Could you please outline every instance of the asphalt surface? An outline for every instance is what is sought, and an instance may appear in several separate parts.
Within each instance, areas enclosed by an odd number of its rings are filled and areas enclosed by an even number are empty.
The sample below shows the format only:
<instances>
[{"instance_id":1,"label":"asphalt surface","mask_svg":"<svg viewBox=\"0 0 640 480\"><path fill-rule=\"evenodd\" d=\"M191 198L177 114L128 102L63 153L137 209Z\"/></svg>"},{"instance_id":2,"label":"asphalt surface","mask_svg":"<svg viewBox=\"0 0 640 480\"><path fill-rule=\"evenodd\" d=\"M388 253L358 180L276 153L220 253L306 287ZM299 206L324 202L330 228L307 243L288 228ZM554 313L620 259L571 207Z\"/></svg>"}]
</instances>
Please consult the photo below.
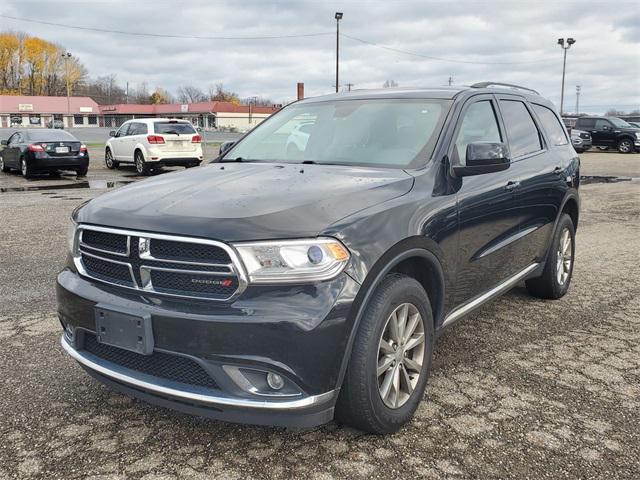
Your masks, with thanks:
<instances>
[{"instance_id":1,"label":"asphalt surface","mask_svg":"<svg viewBox=\"0 0 640 480\"><path fill-rule=\"evenodd\" d=\"M1 394L0 399L0 478L116 479L289 478L327 479L336 478L565 478L640 479L640 180L586 184L581 188L583 203L577 238L576 263L570 293L558 302L530 298L522 286L488 304L451 329L437 342L433 368L426 394L413 422L396 435L377 437L332 424L305 432L290 432L279 429L235 425L183 415L116 394L94 380L64 354L59 344L60 329L55 312L54 279L64 260L67 219L75 205L106 191L107 181L138 180L131 170L111 172L94 163L88 177L94 187L0 192L0 345ZM588 152L582 155L584 175L640 177L640 156ZM74 175L25 181L16 175L0 175L0 189L76 184Z\"/></svg>"}]
</instances>

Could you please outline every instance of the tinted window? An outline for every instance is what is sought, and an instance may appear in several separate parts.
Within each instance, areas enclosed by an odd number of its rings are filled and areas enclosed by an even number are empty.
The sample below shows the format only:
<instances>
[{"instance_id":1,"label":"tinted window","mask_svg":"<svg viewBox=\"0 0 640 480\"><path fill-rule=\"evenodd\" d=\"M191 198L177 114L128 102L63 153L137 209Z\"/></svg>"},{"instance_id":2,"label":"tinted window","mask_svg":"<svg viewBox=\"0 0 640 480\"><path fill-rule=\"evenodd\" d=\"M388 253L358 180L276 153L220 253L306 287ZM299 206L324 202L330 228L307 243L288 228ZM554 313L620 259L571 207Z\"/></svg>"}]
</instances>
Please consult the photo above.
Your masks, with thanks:
<instances>
[{"instance_id":1,"label":"tinted window","mask_svg":"<svg viewBox=\"0 0 640 480\"><path fill-rule=\"evenodd\" d=\"M550 140L553 145L566 145L568 141L563 127L555 113L549 108L539 105L534 104L533 108L539 118L543 128L549 137Z\"/></svg>"},{"instance_id":2,"label":"tinted window","mask_svg":"<svg viewBox=\"0 0 640 480\"><path fill-rule=\"evenodd\" d=\"M595 128L595 119L591 118L579 118L576 125L576 128L583 129L591 129Z\"/></svg>"},{"instance_id":3,"label":"tinted window","mask_svg":"<svg viewBox=\"0 0 640 480\"><path fill-rule=\"evenodd\" d=\"M182 122L174 122L168 121L166 122L154 122L154 127L155 133L162 134L192 134L196 133L195 129L190 123Z\"/></svg>"},{"instance_id":4,"label":"tinted window","mask_svg":"<svg viewBox=\"0 0 640 480\"><path fill-rule=\"evenodd\" d=\"M142 123L137 123L137 122L131 124L128 131L128 135L143 135L148 133L147 131L148 129L146 124Z\"/></svg>"},{"instance_id":5,"label":"tinted window","mask_svg":"<svg viewBox=\"0 0 640 480\"><path fill-rule=\"evenodd\" d=\"M63 130L53 130L50 129L46 130L30 130L28 134L30 140L37 141L49 142L58 141L78 141L74 136L67 132Z\"/></svg>"},{"instance_id":6,"label":"tinted window","mask_svg":"<svg viewBox=\"0 0 640 480\"><path fill-rule=\"evenodd\" d=\"M464 161L466 157L467 144L475 142L502 142L496 116L491 102L487 100L474 103L465 112L456 141L456 146L459 158Z\"/></svg>"},{"instance_id":7,"label":"tinted window","mask_svg":"<svg viewBox=\"0 0 640 480\"><path fill-rule=\"evenodd\" d=\"M604 127L611 128L611 124L606 120L602 119L597 119L595 123L595 128L598 130L603 130L606 128Z\"/></svg>"},{"instance_id":8,"label":"tinted window","mask_svg":"<svg viewBox=\"0 0 640 480\"><path fill-rule=\"evenodd\" d=\"M539 134L536 126L531 116L524 103L520 101L504 100L500 100L500 106L507 134L511 156L515 158L541 150L541 144Z\"/></svg>"},{"instance_id":9,"label":"tinted window","mask_svg":"<svg viewBox=\"0 0 640 480\"><path fill-rule=\"evenodd\" d=\"M388 99L369 99L365 100L346 100L297 103L285 108L257 127L224 156L229 159L239 157L254 161L277 162L286 161L298 163L304 161L327 164L362 165L372 165L402 168L423 163L429 158L450 102L430 99L416 100ZM297 148L289 148L291 135L302 124L312 123L313 127L304 146L298 142Z\"/></svg>"}]
</instances>

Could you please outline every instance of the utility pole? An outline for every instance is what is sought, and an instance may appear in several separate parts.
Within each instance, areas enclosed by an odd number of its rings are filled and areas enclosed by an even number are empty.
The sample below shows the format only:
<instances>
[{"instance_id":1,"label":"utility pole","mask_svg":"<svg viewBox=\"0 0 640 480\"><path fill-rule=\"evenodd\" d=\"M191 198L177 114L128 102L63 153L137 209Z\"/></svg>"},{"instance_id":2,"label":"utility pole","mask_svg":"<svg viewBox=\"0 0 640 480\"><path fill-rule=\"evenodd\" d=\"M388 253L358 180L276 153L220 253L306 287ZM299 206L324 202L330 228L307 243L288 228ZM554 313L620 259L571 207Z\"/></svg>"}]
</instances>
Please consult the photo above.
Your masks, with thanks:
<instances>
[{"instance_id":1,"label":"utility pole","mask_svg":"<svg viewBox=\"0 0 640 480\"><path fill-rule=\"evenodd\" d=\"M335 12L336 26L336 59L335 80L336 94L339 90L339 21L344 17L342 12Z\"/></svg>"},{"instance_id":2,"label":"utility pole","mask_svg":"<svg viewBox=\"0 0 640 480\"><path fill-rule=\"evenodd\" d=\"M65 52L61 55L65 64L65 76L66 86L67 108L67 117L70 127L71 123L70 117L71 113L70 104L70 89L69 74L69 70L68 61L72 56L70 52Z\"/></svg>"},{"instance_id":3,"label":"utility pole","mask_svg":"<svg viewBox=\"0 0 640 480\"><path fill-rule=\"evenodd\" d=\"M562 116L564 112L563 111L564 92L565 78L566 64L567 50L577 41L572 38L568 38L565 43L565 38L559 38L556 44L560 45L564 52L563 62L562 81L561 95L560 114Z\"/></svg>"},{"instance_id":4,"label":"utility pole","mask_svg":"<svg viewBox=\"0 0 640 480\"><path fill-rule=\"evenodd\" d=\"M129 83L127 80L126 84L125 99L125 103L128 104L129 94Z\"/></svg>"},{"instance_id":5,"label":"utility pole","mask_svg":"<svg viewBox=\"0 0 640 480\"><path fill-rule=\"evenodd\" d=\"M449 76L448 83L449 86L451 86L453 82L453 80L452 76Z\"/></svg>"},{"instance_id":6,"label":"utility pole","mask_svg":"<svg viewBox=\"0 0 640 480\"><path fill-rule=\"evenodd\" d=\"M576 85L576 114L579 114L579 100L581 92L581 87L580 85Z\"/></svg>"},{"instance_id":7,"label":"utility pole","mask_svg":"<svg viewBox=\"0 0 640 480\"><path fill-rule=\"evenodd\" d=\"M352 87L356 85L352 83L346 83L345 86L346 86L348 91L351 91Z\"/></svg>"}]
</instances>

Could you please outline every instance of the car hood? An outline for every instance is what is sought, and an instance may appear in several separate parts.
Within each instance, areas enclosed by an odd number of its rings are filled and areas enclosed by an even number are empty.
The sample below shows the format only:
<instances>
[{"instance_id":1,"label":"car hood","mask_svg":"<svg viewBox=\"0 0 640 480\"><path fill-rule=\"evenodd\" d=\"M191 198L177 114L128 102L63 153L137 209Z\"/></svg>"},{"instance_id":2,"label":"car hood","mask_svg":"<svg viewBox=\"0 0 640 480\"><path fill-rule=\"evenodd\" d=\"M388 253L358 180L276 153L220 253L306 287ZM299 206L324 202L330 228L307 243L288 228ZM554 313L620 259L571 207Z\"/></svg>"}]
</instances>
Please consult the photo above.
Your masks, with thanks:
<instances>
[{"instance_id":1,"label":"car hood","mask_svg":"<svg viewBox=\"0 0 640 480\"><path fill-rule=\"evenodd\" d=\"M385 169L343 166L251 163L220 163L181 172L167 174L133 184L105 194L93 200L78 212L77 222L155 232L195 236L230 241L236 241L315 236L335 222L363 209L392 199L407 193L413 185L413 178L401 169Z\"/></svg>"}]
</instances>

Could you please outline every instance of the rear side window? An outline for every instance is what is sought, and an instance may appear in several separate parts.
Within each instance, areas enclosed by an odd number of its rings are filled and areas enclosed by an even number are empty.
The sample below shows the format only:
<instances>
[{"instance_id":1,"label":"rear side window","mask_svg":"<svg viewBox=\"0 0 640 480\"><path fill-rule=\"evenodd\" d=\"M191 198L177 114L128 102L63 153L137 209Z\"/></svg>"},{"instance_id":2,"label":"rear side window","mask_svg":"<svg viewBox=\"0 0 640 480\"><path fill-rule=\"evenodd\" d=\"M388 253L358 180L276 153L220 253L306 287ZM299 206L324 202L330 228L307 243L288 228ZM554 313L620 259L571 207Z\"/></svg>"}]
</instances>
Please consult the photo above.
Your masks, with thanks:
<instances>
[{"instance_id":1,"label":"rear side window","mask_svg":"<svg viewBox=\"0 0 640 480\"><path fill-rule=\"evenodd\" d=\"M539 133L535 124L531 116L524 103L520 101L508 100L500 100L500 106L509 142L510 151L512 158L517 158L538 151L542 149Z\"/></svg>"},{"instance_id":2,"label":"rear side window","mask_svg":"<svg viewBox=\"0 0 640 480\"><path fill-rule=\"evenodd\" d=\"M543 128L549 137L550 142L554 145L565 145L569 143L563 127L555 113L550 109L541 105L533 104L533 108L539 118Z\"/></svg>"},{"instance_id":3,"label":"rear side window","mask_svg":"<svg viewBox=\"0 0 640 480\"><path fill-rule=\"evenodd\" d=\"M155 133L160 134L195 134L196 132L194 128L190 123L182 122L154 122Z\"/></svg>"},{"instance_id":4,"label":"rear side window","mask_svg":"<svg viewBox=\"0 0 640 480\"><path fill-rule=\"evenodd\" d=\"M595 128L595 119L591 118L579 118L576 125L576 128L581 129L591 129Z\"/></svg>"},{"instance_id":5,"label":"rear side window","mask_svg":"<svg viewBox=\"0 0 640 480\"><path fill-rule=\"evenodd\" d=\"M458 153L458 157L466 162L466 155L467 145L474 142L502 142L496 116L492 105L490 101L479 101L469 106L464 115L456 141L456 146Z\"/></svg>"},{"instance_id":6,"label":"rear side window","mask_svg":"<svg viewBox=\"0 0 640 480\"><path fill-rule=\"evenodd\" d=\"M128 135L144 135L148 133L148 129L146 124L142 123L136 123L131 123L129 128Z\"/></svg>"}]
</instances>

